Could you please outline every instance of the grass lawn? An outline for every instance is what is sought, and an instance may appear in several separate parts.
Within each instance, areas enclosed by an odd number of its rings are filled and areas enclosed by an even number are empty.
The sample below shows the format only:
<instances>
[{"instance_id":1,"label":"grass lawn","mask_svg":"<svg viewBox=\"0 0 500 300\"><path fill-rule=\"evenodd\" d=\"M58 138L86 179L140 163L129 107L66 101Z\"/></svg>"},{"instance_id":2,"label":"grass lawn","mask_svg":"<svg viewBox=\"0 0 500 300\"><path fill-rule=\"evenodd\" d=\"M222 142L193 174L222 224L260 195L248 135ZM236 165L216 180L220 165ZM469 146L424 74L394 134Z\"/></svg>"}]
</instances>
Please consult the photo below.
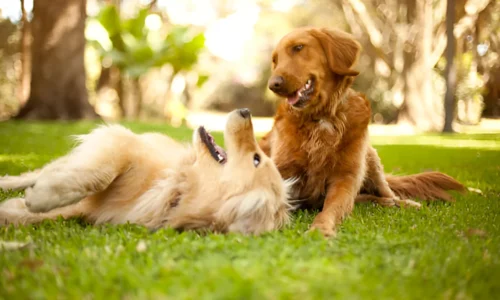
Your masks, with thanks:
<instances>
[{"instance_id":1,"label":"grass lawn","mask_svg":"<svg viewBox=\"0 0 500 300\"><path fill-rule=\"evenodd\" d=\"M133 225L92 227L76 220L47 221L39 225L18 228L0 227L0 241L32 242L26 249L0 250L0 299L50 298L93 299L153 298L158 299L460 299L492 299L500 296L500 135L482 134L478 135L391 137L376 137L372 139L388 172L406 174L432 169L447 172L468 186L482 190L483 194L457 195L456 203L429 203L419 210L376 207L371 204L357 205L353 213L342 225L336 239L326 240L319 236L304 234L313 217L313 213L299 212L294 214L294 222L286 229L256 237L236 235L199 235L195 233L178 233L167 228L151 233L143 227ZM38 167L65 153L72 145L69 135L89 132L94 123L30 123L0 122L0 175L15 174ZM183 140L190 140L190 129L176 129L160 124L127 123L135 131L161 131ZM17 195L0 192L0 200ZM215 135L220 143L222 135Z\"/></svg>"}]
</instances>

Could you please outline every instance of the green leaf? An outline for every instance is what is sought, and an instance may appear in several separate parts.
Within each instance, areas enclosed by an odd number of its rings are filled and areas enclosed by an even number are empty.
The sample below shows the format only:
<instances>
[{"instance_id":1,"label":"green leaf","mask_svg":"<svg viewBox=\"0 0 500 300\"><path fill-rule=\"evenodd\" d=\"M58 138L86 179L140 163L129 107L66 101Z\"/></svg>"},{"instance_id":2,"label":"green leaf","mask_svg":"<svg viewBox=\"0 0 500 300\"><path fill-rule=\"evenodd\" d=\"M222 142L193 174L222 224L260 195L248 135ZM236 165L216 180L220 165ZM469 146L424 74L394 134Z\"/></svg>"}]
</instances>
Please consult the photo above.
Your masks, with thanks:
<instances>
[{"instance_id":1,"label":"green leaf","mask_svg":"<svg viewBox=\"0 0 500 300\"><path fill-rule=\"evenodd\" d=\"M149 13L147 9L140 10L135 17L125 20L121 20L116 8L113 5L104 7L97 18L108 34L113 48L111 51L106 51L102 45L95 45L103 58L108 56L117 67L124 70L133 77L142 76L149 68L160 67L166 64L171 65L176 73L185 70L191 69L197 62L200 51L204 48L205 40L204 33L193 35L188 26L173 26L160 47L148 40L148 31L145 25L145 21Z\"/></svg>"},{"instance_id":2,"label":"green leaf","mask_svg":"<svg viewBox=\"0 0 500 300\"><path fill-rule=\"evenodd\" d=\"M136 64L128 66L124 69L127 74L134 78L137 78L148 72L148 71L151 67L150 65L146 64Z\"/></svg>"},{"instance_id":3,"label":"green leaf","mask_svg":"<svg viewBox=\"0 0 500 300\"><path fill-rule=\"evenodd\" d=\"M137 39L137 38L130 34L126 32L125 32L121 34L122 39L127 50L128 49L132 49L138 47L143 41Z\"/></svg>"},{"instance_id":4,"label":"green leaf","mask_svg":"<svg viewBox=\"0 0 500 300\"><path fill-rule=\"evenodd\" d=\"M149 14L148 9L141 9L135 17L127 20L123 21L122 25L124 30L132 35L138 39L144 40L146 38L147 34L147 29L145 26L145 21L148 15Z\"/></svg>"},{"instance_id":5,"label":"green leaf","mask_svg":"<svg viewBox=\"0 0 500 300\"><path fill-rule=\"evenodd\" d=\"M187 27L181 26L176 26L171 31L166 38L164 44L163 49L168 49L156 63L157 65L163 63L169 63L174 68L174 72L178 72L182 70L189 70L197 62L199 53L204 48L205 38L203 33L198 34L193 37L191 37Z\"/></svg>"},{"instance_id":6,"label":"green leaf","mask_svg":"<svg viewBox=\"0 0 500 300\"><path fill-rule=\"evenodd\" d=\"M204 74L200 74L199 73L198 78L196 85L198 88L202 87L205 82L208 81L209 77L209 75Z\"/></svg>"},{"instance_id":7,"label":"green leaf","mask_svg":"<svg viewBox=\"0 0 500 300\"><path fill-rule=\"evenodd\" d=\"M164 45L161 49L156 52L153 59L153 64L155 67L159 67L169 63L171 61L172 53L172 49L168 45Z\"/></svg>"},{"instance_id":8,"label":"green leaf","mask_svg":"<svg viewBox=\"0 0 500 300\"><path fill-rule=\"evenodd\" d=\"M132 49L131 54L132 59L136 62L150 62L152 61L154 56L154 52L152 48L147 44L140 44L136 47Z\"/></svg>"},{"instance_id":9,"label":"green leaf","mask_svg":"<svg viewBox=\"0 0 500 300\"><path fill-rule=\"evenodd\" d=\"M193 51L195 52L199 52L200 50L204 48L205 44L205 37L203 33L199 33L201 34L196 35L190 42L186 43L186 47L187 47Z\"/></svg>"},{"instance_id":10,"label":"green leaf","mask_svg":"<svg viewBox=\"0 0 500 300\"><path fill-rule=\"evenodd\" d=\"M170 31L166 38L167 42L177 47L181 47L185 43L186 35L188 32L188 27L184 26L174 26Z\"/></svg>"},{"instance_id":11,"label":"green leaf","mask_svg":"<svg viewBox=\"0 0 500 300\"><path fill-rule=\"evenodd\" d=\"M110 37L116 34L119 34L121 30L120 18L117 10L115 6L113 5L109 5L105 7L101 10L101 11L97 17L97 19L106 30L108 34Z\"/></svg>"}]
</instances>

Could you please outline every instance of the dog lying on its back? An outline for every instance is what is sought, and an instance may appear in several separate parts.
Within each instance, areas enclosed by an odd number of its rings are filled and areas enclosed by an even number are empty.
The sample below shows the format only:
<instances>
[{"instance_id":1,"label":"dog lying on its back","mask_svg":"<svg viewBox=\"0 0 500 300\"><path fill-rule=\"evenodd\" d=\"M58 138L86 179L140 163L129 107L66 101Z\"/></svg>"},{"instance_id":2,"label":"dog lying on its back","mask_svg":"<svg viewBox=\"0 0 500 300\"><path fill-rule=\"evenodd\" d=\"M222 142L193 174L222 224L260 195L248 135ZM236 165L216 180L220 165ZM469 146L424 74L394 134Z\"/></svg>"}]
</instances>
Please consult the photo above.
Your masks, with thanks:
<instances>
[{"instance_id":1,"label":"dog lying on its back","mask_svg":"<svg viewBox=\"0 0 500 300\"><path fill-rule=\"evenodd\" d=\"M0 189L26 189L26 198L14 198L0 204L0 224L25 224L36 223L46 219L80 217L95 224L106 223L119 224L129 222L139 224L154 229L167 226L182 230L191 229L256 234L279 228L289 221L289 205L287 201L287 187L274 164L259 147L255 139L249 109L230 112L224 134L227 152L217 145L211 135L201 126L193 134L193 147L186 147L163 135L152 133L138 135L118 125L98 128L87 135L77 137L80 144L69 154L52 162L38 171L0 178Z\"/></svg>"}]
</instances>

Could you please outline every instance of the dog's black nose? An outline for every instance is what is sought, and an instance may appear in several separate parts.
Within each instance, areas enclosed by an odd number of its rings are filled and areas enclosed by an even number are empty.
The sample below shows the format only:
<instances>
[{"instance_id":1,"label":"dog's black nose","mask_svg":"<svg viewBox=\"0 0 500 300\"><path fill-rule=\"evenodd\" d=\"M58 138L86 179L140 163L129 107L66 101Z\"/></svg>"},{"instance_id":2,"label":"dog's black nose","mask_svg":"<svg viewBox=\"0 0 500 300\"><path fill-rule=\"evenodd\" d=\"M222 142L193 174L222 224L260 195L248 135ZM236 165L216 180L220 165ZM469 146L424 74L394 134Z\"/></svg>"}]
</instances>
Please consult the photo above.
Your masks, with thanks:
<instances>
[{"instance_id":1,"label":"dog's black nose","mask_svg":"<svg viewBox=\"0 0 500 300\"><path fill-rule=\"evenodd\" d=\"M281 90L284 84L284 78L281 76L272 76L269 80L268 85L269 89L270 89L275 92L277 92Z\"/></svg>"},{"instance_id":2,"label":"dog's black nose","mask_svg":"<svg viewBox=\"0 0 500 300\"><path fill-rule=\"evenodd\" d=\"M239 109L239 113L243 118L247 118L249 117L251 113L249 109L245 108L241 109Z\"/></svg>"}]
</instances>

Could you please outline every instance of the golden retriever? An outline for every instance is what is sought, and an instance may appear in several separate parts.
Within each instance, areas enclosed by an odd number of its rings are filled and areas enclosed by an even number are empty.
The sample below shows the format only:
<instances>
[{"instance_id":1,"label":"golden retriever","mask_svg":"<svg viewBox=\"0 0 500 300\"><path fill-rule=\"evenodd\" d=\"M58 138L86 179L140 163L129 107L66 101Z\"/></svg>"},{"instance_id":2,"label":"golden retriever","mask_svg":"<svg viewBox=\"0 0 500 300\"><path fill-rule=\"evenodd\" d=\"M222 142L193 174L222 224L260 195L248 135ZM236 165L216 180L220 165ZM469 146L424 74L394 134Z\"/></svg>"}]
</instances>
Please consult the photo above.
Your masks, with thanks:
<instances>
[{"instance_id":1,"label":"golden retriever","mask_svg":"<svg viewBox=\"0 0 500 300\"><path fill-rule=\"evenodd\" d=\"M168 137L157 133L135 134L119 125L106 126L93 130L90 134L77 137L80 144L69 154L52 162L36 172L27 173L20 176L6 176L0 179L0 189L26 189L25 198L14 198L0 204L0 224L26 224L39 222L45 219L80 217L94 224L108 223L119 224L128 222L143 225L152 229L168 226L181 230L203 230L221 232L238 232L246 234L257 234L279 228L289 221L289 205L287 201L287 183L283 181L275 165L260 149L254 136L249 109L240 109L229 114L224 134L227 152L217 145L211 135L201 126L193 134L192 147L181 145Z\"/></svg>"},{"instance_id":2,"label":"golden retriever","mask_svg":"<svg viewBox=\"0 0 500 300\"><path fill-rule=\"evenodd\" d=\"M438 172L430 172L400 177L384 176L383 167L376 151L369 143L368 129L371 113L369 101L360 93L349 88L358 72L353 69L360 51L360 45L348 34L341 31L322 28L299 28L289 33L281 39L272 54L272 75L269 80L269 88L278 95L287 99L280 104L275 116L273 128L260 142L260 146L273 160L284 178L299 178L292 188L292 199L303 199L303 207L322 208L310 228L319 230L326 236L334 235L336 226L352 211L355 201L372 201L387 206L406 206L421 207L418 202L400 199L417 198L425 200L439 199L448 200L452 199L447 190L464 190L463 186L451 177Z\"/></svg>"}]
</instances>

